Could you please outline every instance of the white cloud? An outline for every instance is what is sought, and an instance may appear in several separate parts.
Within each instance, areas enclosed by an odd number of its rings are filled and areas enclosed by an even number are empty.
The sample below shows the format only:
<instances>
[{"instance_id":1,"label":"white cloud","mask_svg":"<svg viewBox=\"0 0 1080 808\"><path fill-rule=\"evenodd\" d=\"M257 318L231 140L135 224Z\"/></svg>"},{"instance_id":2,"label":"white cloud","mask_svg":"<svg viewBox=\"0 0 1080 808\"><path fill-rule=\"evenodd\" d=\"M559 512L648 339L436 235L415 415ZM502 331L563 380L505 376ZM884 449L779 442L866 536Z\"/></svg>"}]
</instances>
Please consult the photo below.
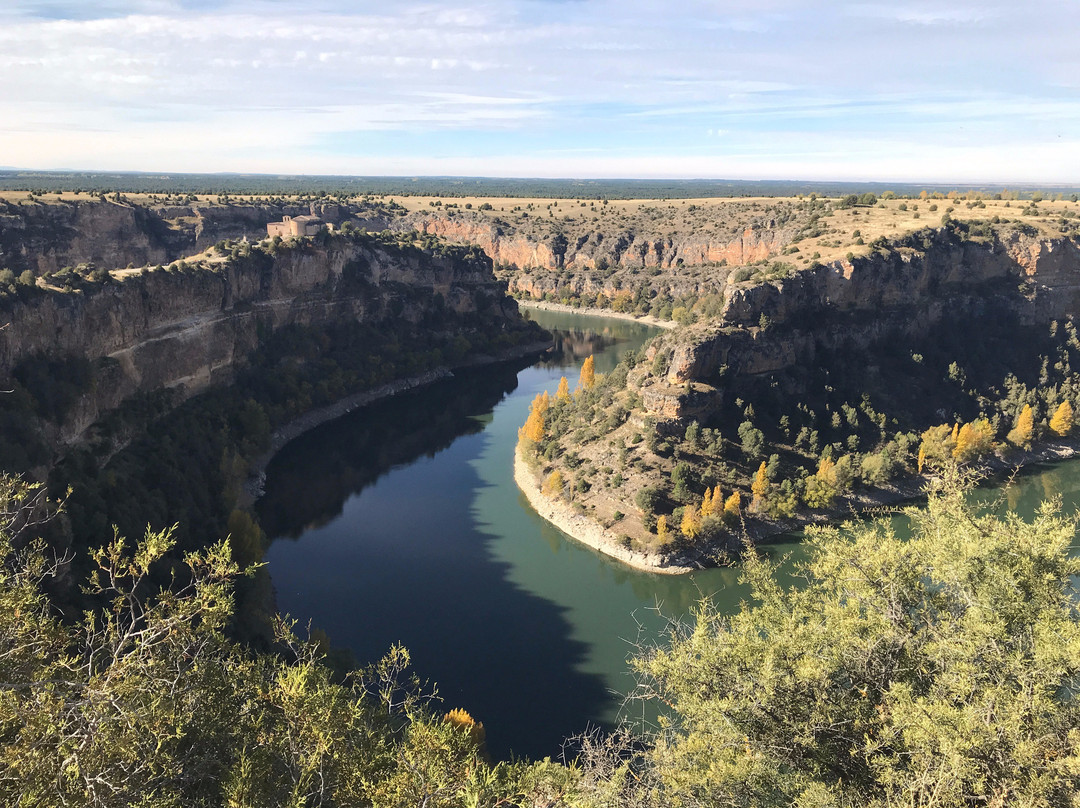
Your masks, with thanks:
<instances>
[{"instance_id":1,"label":"white cloud","mask_svg":"<svg viewBox=\"0 0 1080 808\"><path fill-rule=\"evenodd\" d=\"M333 171L478 172L567 174L596 172L747 176L750 169L774 176L861 172L1005 170L1009 154L1017 172L1043 173L1052 154L1063 180L1080 181L1080 170L1060 144L1080 131L1080 107L1074 91L1080 64L1071 36L1080 25L1080 6L1045 0L1030 0L1024 7L999 0L978 3L808 4L794 0L692 0L674 5L647 0L593 0L573 3L501 2L353 3L312 0L302 7L259 0L227 0L219 11L184 11L180 0L114 0L103 4L37 2L0 12L0 161L17 165L204 170ZM378 141L379 154L359 153L377 141L357 139L357 133L390 131L441 155L396 153L394 139ZM605 159L574 163L578 172L559 171L551 161L585 149L599 149ZM693 151L706 130L720 155Z\"/></svg>"}]
</instances>

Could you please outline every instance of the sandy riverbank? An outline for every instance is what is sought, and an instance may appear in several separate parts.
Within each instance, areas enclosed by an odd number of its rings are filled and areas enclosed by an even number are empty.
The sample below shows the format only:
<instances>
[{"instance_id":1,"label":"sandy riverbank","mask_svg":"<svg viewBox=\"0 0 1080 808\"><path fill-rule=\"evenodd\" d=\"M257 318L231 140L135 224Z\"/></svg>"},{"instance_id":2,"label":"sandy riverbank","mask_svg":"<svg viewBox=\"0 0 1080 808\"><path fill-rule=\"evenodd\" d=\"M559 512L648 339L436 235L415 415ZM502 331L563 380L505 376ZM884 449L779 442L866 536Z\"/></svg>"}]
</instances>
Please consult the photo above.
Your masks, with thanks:
<instances>
[{"instance_id":1,"label":"sandy riverbank","mask_svg":"<svg viewBox=\"0 0 1080 808\"><path fill-rule=\"evenodd\" d=\"M568 504L542 495L538 481L519 451L515 451L514 477L519 489L524 493L530 504L539 515L575 540L638 570L661 574L683 574L695 571L701 567L671 563L665 558L633 551L620 544L616 536L588 517L577 513Z\"/></svg>"},{"instance_id":2,"label":"sandy riverbank","mask_svg":"<svg viewBox=\"0 0 1080 808\"><path fill-rule=\"evenodd\" d=\"M678 327L675 322L661 319L648 315L639 316L633 314L589 307L573 307L562 304L544 301L516 299L519 308L568 313L625 320L669 330Z\"/></svg>"}]
</instances>

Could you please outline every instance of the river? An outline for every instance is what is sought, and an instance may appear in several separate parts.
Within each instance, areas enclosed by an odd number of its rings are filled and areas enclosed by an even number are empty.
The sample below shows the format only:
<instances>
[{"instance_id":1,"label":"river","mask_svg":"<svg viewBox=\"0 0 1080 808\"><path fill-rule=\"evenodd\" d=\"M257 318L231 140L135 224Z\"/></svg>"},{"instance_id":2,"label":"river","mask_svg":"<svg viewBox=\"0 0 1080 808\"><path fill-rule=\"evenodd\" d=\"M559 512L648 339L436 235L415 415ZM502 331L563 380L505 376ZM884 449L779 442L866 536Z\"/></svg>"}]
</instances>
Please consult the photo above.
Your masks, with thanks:
<instances>
[{"instance_id":1,"label":"river","mask_svg":"<svg viewBox=\"0 0 1080 808\"><path fill-rule=\"evenodd\" d=\"M623 699L636 686L627 662L637 643L659 640L668 620L684 617L701 597L710 597L724 609L735 610L746 594L735 569L715 569L684 576L662 576L630 570L574 542L535 514L513 483L512 466L517 433L534 396L545 389L553 394L563 374L574 384L583 358L594 353L597 372L609 372L626 350L637 348L659 330L633 321L534 310L530 316L557 334L557 355L526 367L481 368L371 406L310 431L285 447L268 466L266 492L256 507L270 543L266 556L280 611L327 632L333 645L348 649L359 664L375 661L395 642L408 647L417 674L435 680L446 707L463 707L486 726L489 750L495 758L558 756L565 738L593 726L650 719L640 702ZM1010 503L1029 511L1048 493L1060 493L1073 508L1080 499L1080 464L1073 463L1028 476L1010 494ZM769 555L800 557L794 536L770 546Z\"/></svg>"}]
</instances>

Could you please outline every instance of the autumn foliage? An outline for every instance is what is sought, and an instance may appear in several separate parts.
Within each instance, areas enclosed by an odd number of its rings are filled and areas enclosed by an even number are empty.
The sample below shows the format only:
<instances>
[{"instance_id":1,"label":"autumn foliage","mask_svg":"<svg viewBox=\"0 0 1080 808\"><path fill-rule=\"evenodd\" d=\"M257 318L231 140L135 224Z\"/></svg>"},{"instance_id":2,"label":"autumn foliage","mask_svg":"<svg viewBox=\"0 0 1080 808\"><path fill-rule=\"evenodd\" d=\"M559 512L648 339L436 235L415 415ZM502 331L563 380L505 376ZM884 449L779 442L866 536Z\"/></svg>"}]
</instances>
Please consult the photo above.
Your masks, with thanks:
<instances>
[{"instance_id":1,"label":"autumn foliage","mask_svg":"<svg viewBox=\"0 0 1080 808\"><path fill-rule=\"evenodd\" d=\"M1063 437L1068 436L1072 431L1074 423L1074 413L1073 408L1070 402L1067 400L1061 403L1055 412L1049 424L1050 429L1057 435Z\"/></svg>"},{"instance_id":2,"label":"autumn foliage","mask_svg":"<svg viewBox=\"0 0 1080 808\"><path fill-rule=\"evenodd\" d=\"M553 470L545 480L542 486L542 492L550 498L558 498L562 496L564 485L563 473L559 470Z\"/></svg>"},{"instance_id":3,"label":"autumn foliage","mask_svg":"<svg viewBox=\"0 0 1080 808\"><path fill-rule=\"evenodd\" d=\"M570 399L567 377L561 376L555 397L557 401L564 401Z\"/></svg>"},{"instance_id":4,"label":"autumn foliage","mask_svg":"<svg viewBox=\"0 0 1080 808\"><path fill-rule=\"evenodd\" d=\"M1034 434L1034 415L1030 404L1025 404L1018 418L1015 427L1007 434L1007 440L1016 446L1026 449L1030 448Z\"/></svg>"},{"instance_id":5,"label":"autumn foliage","mask_svg":"<svg viewBox=\"0 0 1080 808\"><path fill-rule=\"evenodd\" d=\"M550 395L545 391L536 396L530 406L529 415L524 425L519 430L519 441L529 441L534 444L538 443L543 439L545 432L545 422L544 415L550 405Z\"/></svg>"},{"instance_id":6,"label":"autumn foliage","mask_svg":"<svg viewBox=\"0 0 1080 808\"><path fill-rule=\"evenodd\" d=\"M593 355L590 355L584 362L580 372L579 385L580 389L589 390L595 385L595 367Z\"/></svg>"}]
</instances>

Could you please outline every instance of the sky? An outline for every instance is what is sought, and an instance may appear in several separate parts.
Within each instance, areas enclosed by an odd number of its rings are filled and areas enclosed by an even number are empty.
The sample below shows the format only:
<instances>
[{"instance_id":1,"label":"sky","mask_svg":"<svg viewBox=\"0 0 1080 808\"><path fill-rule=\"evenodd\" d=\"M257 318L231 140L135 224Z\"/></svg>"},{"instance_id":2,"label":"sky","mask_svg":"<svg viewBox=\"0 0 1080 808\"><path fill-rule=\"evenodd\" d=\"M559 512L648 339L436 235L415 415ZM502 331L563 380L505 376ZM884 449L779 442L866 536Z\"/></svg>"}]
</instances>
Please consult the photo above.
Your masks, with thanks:
<instances>
[{"instance_id":1,"label":"sky","mask_svg":"<svg viewBox=\"0 0 1080 808\"><path fill-rule=\"evenodd\" d=\"M1080 184L1080 0L893 0L882 2L559 0L416 2L409 0L0 0L0 165L20 168L309 174L776 179Z\"/></svg>"}]
</instances>

